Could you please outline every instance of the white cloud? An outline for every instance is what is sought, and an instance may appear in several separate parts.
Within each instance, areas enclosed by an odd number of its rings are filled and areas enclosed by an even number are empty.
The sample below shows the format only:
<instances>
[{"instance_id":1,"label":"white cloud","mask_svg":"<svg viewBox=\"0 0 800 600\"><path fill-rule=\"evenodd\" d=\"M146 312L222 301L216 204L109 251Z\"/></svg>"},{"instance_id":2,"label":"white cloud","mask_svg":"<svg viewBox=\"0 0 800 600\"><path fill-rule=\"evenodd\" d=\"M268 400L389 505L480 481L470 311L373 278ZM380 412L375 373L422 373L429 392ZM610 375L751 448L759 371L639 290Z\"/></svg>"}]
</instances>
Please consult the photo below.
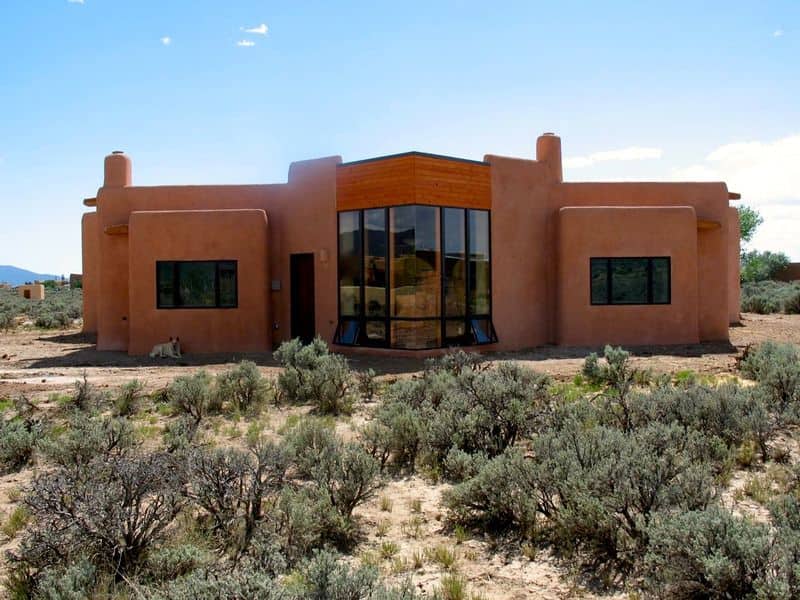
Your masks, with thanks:
<instances>
[{"instance_id":1,"label":"white cloud","mask_svg":"<svg viewBox=\"0 0 800 600\"><path fill-rule=\"evenodd\" d=\"M170 45L172 41L171 37L167 36L160 38L160 41L163 45L168 46Z\"/></svg>"},{"instance_id":2,"label":"white cloud","mask_svg":"<svg viewBox=\"0 0 800 600\"><path fill-rule=\"evenodd\" d=\"M256 45L254 41L246 40L239 40L236 45L240 47L252 47Z\"/></svg>"},{"instance_id":3,"label":"white cloud","mask_svg":"<svg viewBox=\"0 0 800 600\"><path fill-rule=\"evenodd\" d=\"M564 166L568 168L579 168L591 166L599 162L618 161L632 161L661 158L663 151L659 148L634 146L616 150L598 152L585 156L569 157L564 160Z\"/></svg>"},{"instance_id":4,"label":"white cloud","mask_svg":"<svg viewBox=\"0 0 800 600\"><path fill-rule=\"evenodd\" d=\"M67 0L69 4L70 3L75 4L79 4L83 5L84 4L84 0Z\"/></svg>"},{"instance_id":5,"label":"white cloud","mask_svg":"<svg viewBox=\"0 0 800 600\"><path fill-rule=\"evenodd\" d=\"M772 35L776 38L781 37L784 35L784 31L782 29L778 29L774 31Z\"/></svg>"},{"instance_id":6,"label":"white cloud","mask_svg":"<svg viewBox=\"0 0 800 600\"><path fill-rule=\"evenodd\" d=\"M795 260L800 260L800 178L797 171L800 164L800 134L794 134L777 140L740 142L727 144L714 149L702 163L672 170L672 179L684 181L724 181L730 190L741 194L741 203L754 207L764 216L764 222L757 230L750 247L762 250L784 251Z\"/></svg>"},{"instance_id":7,"label":"white cloud","mask_svg":"<svg viewBox=\"0 0 800 600\"><path fill-rule=\"evenodd\" d=\"M712 151L702 163L674 170L672 175L675 180L716 181L724 181L732 191L740 192L748 203L762 204L800 200L800 178L797 173L800 163L800 134L795 134L773 141L758 141L730 143L719 147Z\"/></svg>"},{"instance_id":8,"label":"white cloud","mask_svg":"<svg viewBox=\"0 0 800 600\"><path fill-rule=\"evenodd\" d=\"M262 35L267 35L269 29L267 25L262 23L259 26L251 28L246 28L242 27L241 30L247 33Z\"/></svg>"}]
</instances>

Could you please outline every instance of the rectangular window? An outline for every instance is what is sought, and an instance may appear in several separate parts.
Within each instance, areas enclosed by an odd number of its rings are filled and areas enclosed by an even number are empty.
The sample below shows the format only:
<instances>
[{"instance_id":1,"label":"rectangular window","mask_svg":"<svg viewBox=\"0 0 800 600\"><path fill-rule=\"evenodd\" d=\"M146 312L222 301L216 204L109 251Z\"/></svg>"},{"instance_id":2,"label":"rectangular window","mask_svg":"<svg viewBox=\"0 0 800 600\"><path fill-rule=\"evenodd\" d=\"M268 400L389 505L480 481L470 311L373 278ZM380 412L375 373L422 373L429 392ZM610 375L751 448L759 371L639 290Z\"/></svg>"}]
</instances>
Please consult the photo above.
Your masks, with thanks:
<instances>
[{"instance_id":1,"label":"rectangular window","mask_svg":"<svg viewBox=\"0 0 800 600\"><path fill-rule=\"evenodd\" d=\"M156 265L157 309L177 308L236 308L238 304L237 277L237 261L157 261Z\"/></svg>"},{"instance_id":2,"label":"rectangular window","mask_svg":"<svg viewBox=\"0 0 800 600\"><path fill-rule=\"evenodd\" d=\"M590 258L590 279L591 305L621 305L666 304L671 303L671 261L669 257L625 257L607 258Z\"/></svg>"}]
</instances>

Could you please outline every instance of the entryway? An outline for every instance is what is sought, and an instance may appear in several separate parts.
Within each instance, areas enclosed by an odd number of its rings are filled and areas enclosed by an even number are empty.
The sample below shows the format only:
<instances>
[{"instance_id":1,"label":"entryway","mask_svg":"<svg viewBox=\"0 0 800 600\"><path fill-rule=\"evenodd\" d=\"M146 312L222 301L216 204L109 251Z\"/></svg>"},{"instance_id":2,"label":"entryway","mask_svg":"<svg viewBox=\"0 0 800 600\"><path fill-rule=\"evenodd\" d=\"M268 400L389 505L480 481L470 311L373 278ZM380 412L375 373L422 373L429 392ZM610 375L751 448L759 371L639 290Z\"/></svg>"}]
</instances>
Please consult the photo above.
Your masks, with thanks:
<instances>
[{"instance_id":1,"label":"entryway","mask_svg":"<svg viewBox=\"0 0 800 600\"><path fill-rule=\"evenodd\" d=\"M315 335L315 298L314 275L314 253L290 254L291 334L291 338L299 337L304 344L312 341Z\"/></svg>"}]
</instances>

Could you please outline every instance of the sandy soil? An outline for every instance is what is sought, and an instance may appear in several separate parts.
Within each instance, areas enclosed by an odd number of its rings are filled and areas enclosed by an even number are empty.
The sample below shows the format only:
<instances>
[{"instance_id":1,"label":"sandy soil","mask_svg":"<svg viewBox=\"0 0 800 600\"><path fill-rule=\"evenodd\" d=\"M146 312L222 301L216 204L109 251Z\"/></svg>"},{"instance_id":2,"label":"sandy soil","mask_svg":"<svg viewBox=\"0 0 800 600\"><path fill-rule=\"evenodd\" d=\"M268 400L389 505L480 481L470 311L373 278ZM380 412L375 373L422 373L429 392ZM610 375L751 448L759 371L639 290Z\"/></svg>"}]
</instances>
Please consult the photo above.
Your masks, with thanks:
<instances>
[{"instance_id":1,"label":"sandy soil","mask_svg":"<svg viewBox=\"0 0 800 600\"><path fill-rule=\"evenodd\" d=\"M487 599L545 599L610 597L585 588L570 570L544 551L523 553L518 549L496 548L496 541L468 533L462 538L444 524L444 512L440 499L446 484L432 484L419 476L390 480L375 498L355 511L363 526L364 538L354 552L354 560L369 560L378 563L388 578L398 581L410 576L416 586L428 593L436 587L447 570L424 553L441 546L455 553L457 570L469 580L470 590ZM86 375L90 382L111 392L133 378L142 380L149 392L163 387L177 376L204 368L215 374L245 358L257 362L266 376L275 377L279 369L270 354L186 356L180 360L131 357L119 352L97 352L92 339L72 330L63 332L23 331L0 334L0 400L24 394L44 412L58 410L51 394L71 392L75 382ZM658 372L692 371L713 376L734 372L736 359L747 345L769 340L800 342L800 315L745 315L741 325L730 329L731 342L667 347L631 348L638 366ZM580 370L586 355L597 348L568 349L545 347L522 352L487 354L488 360L517 360L561 380L569 380ZM425 365L423 360L356 357L350 359L355 369L372 368L387 380L419 371ZM759 518L766 514L763 507L742 491L758 472L736 472L722 502L739 512L746 512ZM21 492L39 467L35 466L15 474L0 476L0 523L16 508ZM207 420L204 434L223 444L240 444L249 422L216 417ZM157 442L165 419L154 411L146 411L135 420L142 433ZM275 435L291 414L303 413L305 409L269 409L259 420ZM370 412L370 405L359 405L353 417L337 421L337 432L351 438ZM785 442L795 456L800 449L798 432L787 432ZM17 544L0 533L0 556ZM4 576L0 557L0 579ZM611 597L626 598L623 592Z\"/></svg>"}]
</instances>

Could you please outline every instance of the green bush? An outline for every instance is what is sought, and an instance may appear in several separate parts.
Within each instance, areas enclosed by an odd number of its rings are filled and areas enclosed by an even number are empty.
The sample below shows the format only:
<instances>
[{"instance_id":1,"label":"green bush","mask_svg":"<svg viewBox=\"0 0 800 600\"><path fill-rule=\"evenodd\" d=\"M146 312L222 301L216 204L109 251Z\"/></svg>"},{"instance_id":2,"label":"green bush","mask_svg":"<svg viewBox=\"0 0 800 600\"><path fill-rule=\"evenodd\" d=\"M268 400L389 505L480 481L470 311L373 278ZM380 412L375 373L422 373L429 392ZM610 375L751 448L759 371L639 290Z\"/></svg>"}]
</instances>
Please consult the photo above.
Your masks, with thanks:
<instances>
[{"instance_id":1,"label":"green bush","mask_svg":"<svg viewBox=\"0 0 800 600\"><path fill-rule=\"evenodd\" d=\"M0 289L0 329L10 329L14 327L18 317L23 317L32 322L37 327L50 329L55 328L65 328L71 326L74 320L82 317L82 290L72 290L65 288L48 289L44 300L40 301L25 300L19 296L15 290Z\"/></svg>"},{"instance_id":2,"label":"green bush","mask_svg":"<svg viewBox=\"0 0 800 600\"><path fill-rule=\"evenodd\" d=\"M794 421L800 419L800 351L796 345L767 341L755 348L750 348L746 351L740 364L741 371L746 376L756 380L770 403L770 408L782 417Z\"/></svg>"},{"instance_id":3,"label":"green bush","mask_svg":"<svg viewBox=\"0 0 800 600\"><path fill-rule=\"evenodd\" d=\"M166 584L160 589L149 591L146 597L156 600L247 600L251 599L268 600L291 600L287 593L283 591L270 575L254 569L240 569L233 571L216 572L209 570L200 569Z\"/></svg>"},{"instance_id":4,"label":"green bush","mask_svg":"<svg viewBox=\"0 0 800 600\"><path fill-rule=\"evenodd\" d=\"M214 405L212 383L210 375L206 371L202 370L192 375L178 377L166 388L166 396L173 407L179 414L183 414L192 418L194 422L199 424L204 416L206 416Z\"/></svg>"},{"instance_id":5,"label":"green bush","mask_svg":"<svg viewBox=\"0 0 800 600\"><path fill-rule=\"evenodd\" d=\"M741 256L741 263L740 278L743 283L755 282L774 279L776 275L785 269L789 263L788 257L782 252L775 253L768 251L760 252L756 250L743 252Z\"/></svg>"},{"instance_id":6,"label":"green bush","mask_svg":"<svg viewBox=\"0 0 800 600\"><path fill-rule=\"evenodd\" d=\"M209 551L191 544L184 544L176 546L168 546L157 548L148 554L144 568L147 577L157 582L167 582L184 576L198 569L210 566L213 562L213 557Z\"/></svg>"},{"instance_id":7,"label":"green bush","mask_svg":"<svg viewBox=\"0 0 800 600\"><path fill-rule=\"evenodd\" d=\"M648 591L660 597L677 598L756 598L770 560L771 542L768 527L733 515L727 510L717 507L711 507L705 510L662 516L654 521L648 529L649 544L644 560L645 586Z\"/></svg>"},{"instance_id":8,"label":"green bush","mask_svg":"<svg viewBox=\"0 0 800 600\"><path fill-rule=\"evenodd\" d=\"M407 405L394 401L388 401L381 404L375 411L373 420L364 427L361 432L361 439L371 456L378 460L382 471L386 465L390 465L395 472L406 470L413 472L422 441L424 426L419 412Z\"/></svg>"},{"instance_id":9,"label":"green bush","mask_svg":"<svg viewBox=\"0 0 800 600\"><path fill-rule=\"evenodd\" d=\"M339 446L337 453L324 453L312 472L313 480L328 496L333 506L345 519L350 519L353 511L356 507L372 497L380 486L381 482L379 478L379 465L359 444L351 443L344 443Z\"/></svg>"},{"instance_id":10,"label":"green bush","mask_svg":"<svg viewBox=\"0 0 800 600\"><path fill-rule=\"evenodd\" d=\"M0 473L7 473L19 471L32 461L37 442L42 436L41 426L35 422L18 418L8 421L0 421Z\"/></svg>"},{"instance_id":11,"label":"green bush","mask_svg":"<svg viewBox=\"0 0 800 600\"><path fill-rule=\"evenodd\" d=\"M350 391L354 380L346 359L340 355L330 353L326 344L321 338L317 337L309 345L303 345L298 338L282 344L274 355L284 368L277 381L282 398L291 404L313 404L320 414L337 415L351 411Z\"/></svg>"},{"instance_id":12,"label":"green bush","mask_svg":"<svg viewBox=\"0 0 800 600\"><path fill-rule=\"evenodd\" d=\"M743 284L741 290L741 311L750 312L761 314L779 313L794 314L800 313L800 282L760 281Z\"/></svg>"},{"instance_id":13,"label":"green bush","mask_svg":"<svg viewBox=\"0 0 800 600\"><path fill-rule=\"evenodd\" d=\"M133 379L125 384L120 388L114 401L113 409L116 416L130 416L136 412L141 401L145 396L143 383L137 379Z\"/></svg>"},{"instance_id":14,"label":"green bush","mask_svg":"<svg viewBox=\"0 0 800 600\"><path fill-rule=\"evenodd\" d=\"M47 459L62 467L73 469L83 469L97 457L121 454L135 445L135 440L133 428L126 418L91 417L83 413L74 413L71 417L68 427L64 430L39 440L38 447Z\"/></svg>"},{"instance_id":15,"label":"green bush","mask_svg":"<svg viewBox=\"0 0 800 600\"><path fill-rule=\"evenodd\" d=\"M224 401L230 401L236 411L251 412L255 410L266 401L269 395L269 384L262 376L256 364L251 361L242 361L238 366L217 376L216 383L217 387L216 392L219 398L217 402L220 406Z\"/></svg>"},{"instance_id":16,"label":"green bush","mask_svg":"<svg viewBox=\"0 0 800 600\"><path fill-rule=\"evenodd\" d=\"M106 395L95 386L89 382L85 371L81 380L75 381L73 394L69 396L65 407L79 411L91 411L101 406L106 401Z\"/></svg>"},{"instance_id":17,"label":"green bush","mask_svg":"<svg viewBox=\"0 0 800 600\"><path fill-rule=\"evenodd\" d=\"M340 442L333 429L333 423L322 418L308 417L302 419L287 432L285 441L292 454L297 473L302 478L311 479L316 468L325 457L336 454L339 450Z\"/></svg>"}]
</instances>

